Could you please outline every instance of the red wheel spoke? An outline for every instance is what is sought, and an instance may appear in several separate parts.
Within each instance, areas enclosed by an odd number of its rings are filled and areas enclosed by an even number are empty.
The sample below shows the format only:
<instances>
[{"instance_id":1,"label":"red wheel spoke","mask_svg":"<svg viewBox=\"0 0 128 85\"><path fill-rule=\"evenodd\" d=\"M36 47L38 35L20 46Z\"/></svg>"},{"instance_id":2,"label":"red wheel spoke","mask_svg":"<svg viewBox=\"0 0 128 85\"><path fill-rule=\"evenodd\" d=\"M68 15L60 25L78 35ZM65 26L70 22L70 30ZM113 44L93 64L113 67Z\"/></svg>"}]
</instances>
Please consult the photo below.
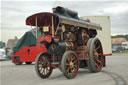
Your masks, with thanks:
<instances>
[{"instance_id":1,"label":"red wheel spoke","mask_svg":"<svg viewBox=\"0 0 128 85\"><path fill-rule=\"evenodd\" d=\"M69 67L70 66L66 66L66 71Z\"/></svg>"},{"instance_id":2,"label":"red wheel spoke","mask_svg":"<svg viewBox=\"0 0 128 85\"><path fill-rule=\"evenodd\" d=\"M70 59L68 55L67 57L67 61L70 62Z\"/></svg>"},{"instance_id":3,"label":"red wheel spoke","mask_svg":"<svg viewBox=\"0 0 128 85\"><path fill-rule=\"evenodd\" d=\"M100 44L96 49L97 50L100 48Z\"/></svg>"},{"instance_id":4,"label":"red wheel spoke","mask_svg":"<svg viewBox=\"0 0 128 85\"><path fill-rule=\"evenodd\" d=\"M101 62L98 58L96 61L100 64Z\"/></svg>"},{"instance_id":5,"label":"red wheel spoke","mask_svg":"<svg viewBox=\"0 0 128 85\"><path fill-rule=\"evenodd\" d=\"M72 66L75 68L78 66L74 65Z\"/></svg>"},{"instance_id":6,"label":"red wheel spoke","mask_svg":"<svg viewBox=\"0 0 128 85\"><path fill-rule=\"evenodd\" d=\"M72 55L71 53L69 59L70 57L70 61L72 61Z\"/></svg>"},{"instance_id":7,"label":"red wheel spoke","mask_svg":"<svg viewBox=\"0 0 128 85\"><path fill-rule=\"evenodd\" d=\"M74 63L77 63L77 60L74 60Z\"/></svg>"},{"instance_id":8,"label":"red wheel spoke","mask_svg":"<svg viewBox=\"0 0 128 85\"><path fill-rule=\"evenodd\" d=\"M75 56L74 58L73 56L72 61L75 60Z\"/></svg>"},{"instance_id":9,"label":"red wheel spoke","mask_svg":"<svg viewBox=\"0 0 128 85\"><path fill-rule=\"evenodd\" d=\"M70 68L68 68L66 69L69 74L69 72Z\"/></svg>"},{"instance_id":10,"label":"red wheel spoke","mask_svg":"<svg viewBox=\"0 0 128 85\"><path fill-rule=\"evenodd\" d=\"M97 40L95 43L95 47L98 43L98 42Z\"/></svg>"},{"instance_id":11,"label":"red wheel spoke","mask_svg":"<svg viewBox=\"0 0 128 85\"><path fill-rule=\"evenodd\" d=\"M95 63L95 64L98 70L99 69L100 69L99 65Z\"/></svg>"},{"instance_id":12,"label":"red wheel spoke","mask_svg":"<svg viewBox=\"0 0 128 85\"><path fill-rule=\"evenodd\" d=\"M73 72L73 68L70 68L71 74Z\"/></svg>"}]
</instances>

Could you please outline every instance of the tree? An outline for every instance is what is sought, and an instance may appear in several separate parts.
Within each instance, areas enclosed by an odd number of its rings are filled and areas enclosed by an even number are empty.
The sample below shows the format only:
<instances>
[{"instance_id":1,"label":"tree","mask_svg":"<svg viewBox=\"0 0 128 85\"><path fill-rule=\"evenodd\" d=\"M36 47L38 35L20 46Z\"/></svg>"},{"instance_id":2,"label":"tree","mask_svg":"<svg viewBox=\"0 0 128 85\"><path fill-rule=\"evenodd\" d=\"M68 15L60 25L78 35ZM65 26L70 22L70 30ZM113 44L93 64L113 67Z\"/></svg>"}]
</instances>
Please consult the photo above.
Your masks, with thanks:
<instances>
[{"instance_id":1,"label":"tree","mask_svg":"<svg viewBox=\"0 0 128 85\"><path fill-rule=\"evenodd\" d=\"M113 38L126 38L124 39L128 40L128 34L124 35L122 35L110 36Z\"/></svg>"}]
</instances>

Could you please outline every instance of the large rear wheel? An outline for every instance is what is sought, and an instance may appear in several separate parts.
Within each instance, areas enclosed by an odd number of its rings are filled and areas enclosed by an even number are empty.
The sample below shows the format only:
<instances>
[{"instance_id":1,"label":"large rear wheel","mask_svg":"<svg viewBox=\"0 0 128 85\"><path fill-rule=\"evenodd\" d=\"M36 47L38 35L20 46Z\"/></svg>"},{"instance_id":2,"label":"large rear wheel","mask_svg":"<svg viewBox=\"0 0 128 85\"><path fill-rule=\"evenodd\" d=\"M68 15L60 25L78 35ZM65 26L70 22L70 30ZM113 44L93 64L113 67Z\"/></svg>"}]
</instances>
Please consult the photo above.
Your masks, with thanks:
<instances>
[{"instance_id":1,"label":"large rear wheel","mask_svg":"<svg viewBox=\"0 0 128 85\"><path fill-rule=\"evenodd\" d=\"M41 54L37 57L35 65L35 69L37 74L38 74L38 76L44 79L44 78L48 78L51 74L53 70L53 68L51 66L50 57L52 56L48 55L50 54L44 53L42 54Z\"/></svg>"},{"instance_id":2,"label":"large rear wheel","mask_svg":"<svg viewBox=\"0 0 128 85\"><path fill-rule=\"evenodd\" d=\"M91 38L91 39L88 45L89 49L89 59L87 60L87 64L90 71L91 72L98 72L102 69L103 63L103 52L101 43L99 39L97 38Z\"/></svg>"},{"instance_id":3,"label":"large rear wheel","mask_svg":"<svg viewBox=\"0 0 128 85\"><path fill-rule=\"evenodd\" d=\"M62 58L61 65L61 69L63 73L66 78L71 79L75 77L77 75L79 67L79 61L77 56L75 52L71 51L66 51L63 56Z\"/></svg>"},{"instance_id":4,"label":"large rear wheel","mask_svg":"<svg viewBox=\"0 0 128 85\"><path fill-rule=\"evenodd\" d=\"M90 72L93 72L93 70L89 60L87 60L87 65ZM90 46L90 45L92 38L90 38L87 43L88 49ZM90 59L90 56L89 57Z\"/></svg>"}]
</instances>

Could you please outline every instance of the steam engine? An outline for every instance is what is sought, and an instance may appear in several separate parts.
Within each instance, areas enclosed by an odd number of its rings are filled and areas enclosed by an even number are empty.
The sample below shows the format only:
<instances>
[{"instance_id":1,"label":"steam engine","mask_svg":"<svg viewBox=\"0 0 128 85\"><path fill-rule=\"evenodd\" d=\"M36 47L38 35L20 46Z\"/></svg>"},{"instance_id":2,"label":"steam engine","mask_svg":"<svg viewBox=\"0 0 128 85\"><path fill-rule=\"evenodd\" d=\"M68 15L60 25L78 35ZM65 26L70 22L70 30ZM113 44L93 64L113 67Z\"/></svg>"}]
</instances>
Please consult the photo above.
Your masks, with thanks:
<instances>
[{"instance_id":1,"label":"steam engine","mask_svg":"<svg viewBox=\"0 0 128 85\"><path fill-rule=\"evenodd\" d=\"M99 25L94 23L90 23L90 19L85 21L81 19L79 19L77 12L72 11L68 9L59 6L55 8L53 8L53 13L46 13L48 12L38 13L33 15L27 18L26 23L28 25L32 26L36 26L36 37L38 42L36 45L37 48L41 48L42 49L42 53L39 54L36 59L35 68L37 73L39 77L44 78L48 78L51 74L53 69L58 68L62 71L65 77L70 79L75 77L77 75L78 71L79 68L83 68L87 66L91 72L97 72L101 70L103 62L103 54L102 47L101 43L99 39L94 37L97 35L97 31L95 30L102 30L102 27ZM38 36L38 26L40 29L39 28L40 32L44 34L39 37Z\"/></svg>"}]
</instances>

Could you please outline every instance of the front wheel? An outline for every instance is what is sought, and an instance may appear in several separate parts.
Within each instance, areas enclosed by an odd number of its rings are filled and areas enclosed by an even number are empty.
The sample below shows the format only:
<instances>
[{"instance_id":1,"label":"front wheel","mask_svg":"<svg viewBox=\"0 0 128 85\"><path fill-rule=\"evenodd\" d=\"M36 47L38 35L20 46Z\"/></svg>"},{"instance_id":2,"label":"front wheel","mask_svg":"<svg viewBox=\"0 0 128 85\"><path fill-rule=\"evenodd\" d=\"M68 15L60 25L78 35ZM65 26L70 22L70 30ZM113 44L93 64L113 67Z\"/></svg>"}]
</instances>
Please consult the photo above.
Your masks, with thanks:
<instances>
[{"instance_id":1,"label":"front wheel","mask_svg":"<svg viewBox=\"0 0 128 85\"><path fill-rule=\"evenodd\" d=\"M49 58L52 56L48 55L50 54L44 53L42 54L41 54L37 57L35 65L35 68L37 75L43 79L48 78L51 74L53 70L52 66L51 68L51 63Z\"/></svg>"},{"instance_id":2,"label":"front wheel","mask_svg":"<svg viewBox=\"0 0 128 85\"><path fill-rule=\"evenodd\" d=\"M63 56L62 58L61 65L61 69L63 73L66 78L71 79L75 77L77 75L79 67L79 61L77 56L75 52L71 51L66 51Z\"/></svg>"}]
</instances>

